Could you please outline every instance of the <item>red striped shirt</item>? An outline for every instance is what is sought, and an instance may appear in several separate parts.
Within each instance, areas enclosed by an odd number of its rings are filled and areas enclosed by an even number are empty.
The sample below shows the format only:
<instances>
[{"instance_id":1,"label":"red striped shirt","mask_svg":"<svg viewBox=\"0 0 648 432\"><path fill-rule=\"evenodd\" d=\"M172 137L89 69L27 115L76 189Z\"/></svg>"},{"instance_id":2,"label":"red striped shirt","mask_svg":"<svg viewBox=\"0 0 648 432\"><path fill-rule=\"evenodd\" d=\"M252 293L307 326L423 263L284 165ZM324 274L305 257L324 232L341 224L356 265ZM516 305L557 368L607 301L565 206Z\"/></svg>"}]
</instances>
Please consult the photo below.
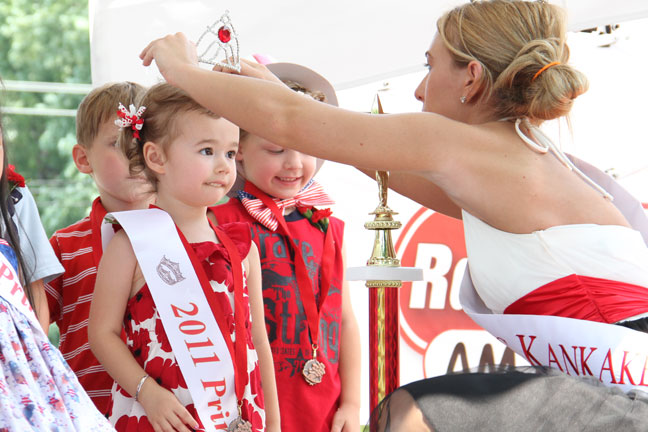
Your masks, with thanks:
<instances>
[{"instance_id":1,"label":"red striped shirt","mask_svg":"<svg viewBox=\"0 0 648 432\"><path fill-rule=\"evenodd\" d=\"M99 410L105 414L108 408L113 380L91 352L88 341L87 327L90 307L96 279L97 266L102 254L100 231L101 224L106 212L98 197L93 203L91 215L66 228L59 230L50 238L50 242L65 271L62 275L46 284L45 288L48 300L51 321L56 321L61 333L59 348L71 368L76 374L80 382Z\"/></svg>"}]
</instances>

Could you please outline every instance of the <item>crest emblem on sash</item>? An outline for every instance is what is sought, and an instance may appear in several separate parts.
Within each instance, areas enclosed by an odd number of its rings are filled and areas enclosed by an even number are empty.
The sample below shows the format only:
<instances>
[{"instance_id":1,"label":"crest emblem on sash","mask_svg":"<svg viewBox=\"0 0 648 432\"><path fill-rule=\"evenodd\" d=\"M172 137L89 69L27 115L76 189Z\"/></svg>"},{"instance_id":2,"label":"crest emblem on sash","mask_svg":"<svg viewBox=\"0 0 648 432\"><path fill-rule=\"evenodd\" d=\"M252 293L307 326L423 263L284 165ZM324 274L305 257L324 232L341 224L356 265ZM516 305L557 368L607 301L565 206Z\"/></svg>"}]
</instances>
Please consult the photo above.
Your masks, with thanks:
<instances>
[{"instance_id":1,"label":"crest emblem on sash","mask_svg":"<svg viewBox=\"0 0 648 432\"><path fill-rule=\"evenodd\" d=\"M162 280L164 282L168 285L173 285L185 279L180 270L179 264L170 260L164 256L163 256L156 268L157 273Z\"/></svg>"}]
</instances>

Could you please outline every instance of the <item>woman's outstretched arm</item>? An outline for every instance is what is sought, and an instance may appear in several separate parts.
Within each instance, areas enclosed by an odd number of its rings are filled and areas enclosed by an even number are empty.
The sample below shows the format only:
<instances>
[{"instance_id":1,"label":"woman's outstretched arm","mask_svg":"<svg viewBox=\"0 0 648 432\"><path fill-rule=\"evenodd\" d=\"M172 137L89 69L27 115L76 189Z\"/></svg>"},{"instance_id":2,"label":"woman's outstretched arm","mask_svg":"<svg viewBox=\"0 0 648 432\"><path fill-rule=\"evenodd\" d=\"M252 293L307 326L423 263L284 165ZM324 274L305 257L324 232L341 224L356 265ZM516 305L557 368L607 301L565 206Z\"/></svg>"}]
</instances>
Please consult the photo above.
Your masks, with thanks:
<instances>
[{"instance_id":1,"label":"woman's outstretched arm","mask_svg":"<svg viewBox=\"0 0 648 432\"><path fill-rule=\"evenodd\" d=\"M261 80L200 69L196 62L195 47L181 33L153 41L141 54L144 65L150 65L153 59L167 81L185 90L198 102L253 134L258 135L280 146L291 148L329 160L371 169L413 171L438 171L449 164L454 165L473 149L481 136L477 128L433 114L421 113L386 115L378 116L348 111L304 98L281 85Z\"/></svg>"}]
</instances>

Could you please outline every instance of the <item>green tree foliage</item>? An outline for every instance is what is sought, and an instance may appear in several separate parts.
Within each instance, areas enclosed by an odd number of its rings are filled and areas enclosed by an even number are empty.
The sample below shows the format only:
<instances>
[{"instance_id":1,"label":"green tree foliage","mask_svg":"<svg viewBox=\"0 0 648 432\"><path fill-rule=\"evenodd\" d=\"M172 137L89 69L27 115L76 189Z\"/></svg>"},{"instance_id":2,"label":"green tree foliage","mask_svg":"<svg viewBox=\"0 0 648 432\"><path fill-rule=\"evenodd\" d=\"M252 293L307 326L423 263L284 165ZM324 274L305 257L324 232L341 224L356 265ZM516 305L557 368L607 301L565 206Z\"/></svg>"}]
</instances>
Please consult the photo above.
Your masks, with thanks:
<instances>
[{"instance_id":1,"label":"green tree foliage","mask_svg":"<svg viewBox=\"0 0 648 432\"><path fill-rule=\"evenodd\" d=\"M1 0L0 5L0 75L3 80L36 81L63 83L91 83L88 17L88 2L84 0ZM59 228L69 225L87 214L93 197L96 193L91 179L77 171L71 157L71 150L75 142L75 122L73 117L37 116L13 114L4 114L3 119L9 159L26 178L39 207L44 225L48 234ZM76 109L83 96L76 94L15 92L3 91L0 105L6 107L24 107Z\"/></svg>"}]
</instances>

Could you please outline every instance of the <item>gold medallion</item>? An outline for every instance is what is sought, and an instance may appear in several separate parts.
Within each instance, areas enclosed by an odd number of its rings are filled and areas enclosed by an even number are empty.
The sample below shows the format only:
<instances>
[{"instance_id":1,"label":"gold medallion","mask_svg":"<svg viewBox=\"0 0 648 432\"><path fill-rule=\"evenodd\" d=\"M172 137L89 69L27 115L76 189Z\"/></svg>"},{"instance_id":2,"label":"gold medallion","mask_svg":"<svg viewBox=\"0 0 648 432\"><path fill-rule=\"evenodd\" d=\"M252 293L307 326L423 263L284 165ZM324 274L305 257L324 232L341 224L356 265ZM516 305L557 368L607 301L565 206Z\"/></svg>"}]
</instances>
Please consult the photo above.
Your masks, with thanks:
<instances>
[{"instance_id":1,"label":"gold medallion","mask_svg":"<svg viewBox=\"0 0 648 432\"><path fill-rule=\"evenodd\" d=\"M305 363L302 373L307 383L311 385L319 384L322 380L325 373L325 365L314 358L312 358Z\"/></svg>"},{"instance_id":2,"label":"gold medallion","mask_svg":"<svg viewBox=\"0 0 648 432\"><path fill-rule=\"evenodd\" d=\"M242 419L241 415L229 424L227 431L230 432L252 432L252 424L248 421L243 419Z\"/></svg>"}]
</instances>

